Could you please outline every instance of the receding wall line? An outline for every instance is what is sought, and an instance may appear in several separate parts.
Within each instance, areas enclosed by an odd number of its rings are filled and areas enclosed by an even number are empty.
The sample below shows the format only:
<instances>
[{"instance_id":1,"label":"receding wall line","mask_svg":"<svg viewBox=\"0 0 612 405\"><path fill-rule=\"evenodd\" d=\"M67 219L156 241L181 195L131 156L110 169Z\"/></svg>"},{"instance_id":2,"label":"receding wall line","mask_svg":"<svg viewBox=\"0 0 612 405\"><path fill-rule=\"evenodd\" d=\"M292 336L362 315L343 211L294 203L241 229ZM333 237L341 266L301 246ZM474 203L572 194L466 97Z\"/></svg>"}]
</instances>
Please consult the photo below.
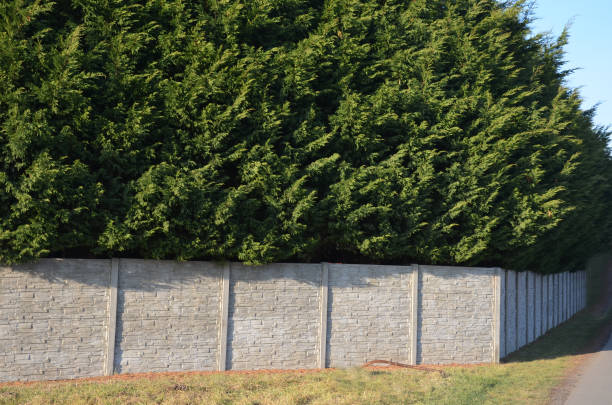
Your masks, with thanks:
<instances>
[{"instance_id":1,"label":"receding wall line","mask_svg":"<svg viewBox=\"0 0 612 405\"><path fill-rule=\"evenodd\" d=\"M228 325L229 317L229 291L231 272L231 263L227 261L224 265L221 282L220 284L221 290L220 309L219 313L220 315L219 326L217 367L218 371L226 371L227 355Z\"/></svg>"},{"instance_id":2,"label":"receding wall line","mask_svg":"<svg viewBox=\"0 0 612 405\"><path fill-rule=\"evenodd\" d=\"M43 259L38 263L15 269L0 267L1 295L19 304L16 316L0 307L0 322L14 319L24 325L12 335L0 340L0 381L78 378L132 372L281 368L352 367L378 358L411 364L427 362L431 364L496 362L528 343L525 334L518 330L517 319L533 314L527 329L539 330L537 319L551 327L564 318L557 311L565 309L567 319L584 306L586 273L545 275L542 283L524 280L526 274L496 268L477 268L423 265L393 266L319 263L301 264L283 263L251 268L235 263L187 262L123 259L90 260L82 259ZM35 287L49 299L39 303L45 311L32 311L32 300ZM6 359L16 348L32 352L31 358ZM45 339L45 345L29 346L36 339ZM41 325L51 325L44 336L40 334ZM25 313L36 317L20 320ZM38 277L43 272L50 274L45 278ZM51 358L41 365L40 358ZM534 302L535 308L524 308ZM55 327L60 323L71 327Z\"/></svg>"},{"instance_id":3,"label":"receding wall line","mask_svg":"<svg viewBox=\"0 0 612 405\"><path fill-rule=\"evenodd\" d=\"M417 365L417 348L418 326L418 315L419 307L418 309L419 295L419 278L420 268L418 264L412 264L411 295L411 320L410 361L411 365Z\"/></svg>"},{"instance_id":4,"label":"receding wall line","mask_svg":"<svg viewBox=\"0 0 612 405\"><path fill-rule=\"evenodd\" d=\"M319 338L319 349L318 368L326 368L327 352L327 332L328 304L328 291L329 269L329 263L325 262L321 264L321 274L320 297L320 322L319 329L320 333Z\"/></svg>"},{"instance_id":5,"label":"receding wall line","mask_svg":"<svg viewBox=\"0 0 612 405\"><path fill-rule=\"evenodd\" d=\"M117 302L118 274L119 272L119 259L113 258L111 261L111 268L109 274L108 301L107 304L107 324L105 340L106 346L104 368L103 372L106 377L114 374L114 358L116 334Z\"/></svg>"}]
</instances>

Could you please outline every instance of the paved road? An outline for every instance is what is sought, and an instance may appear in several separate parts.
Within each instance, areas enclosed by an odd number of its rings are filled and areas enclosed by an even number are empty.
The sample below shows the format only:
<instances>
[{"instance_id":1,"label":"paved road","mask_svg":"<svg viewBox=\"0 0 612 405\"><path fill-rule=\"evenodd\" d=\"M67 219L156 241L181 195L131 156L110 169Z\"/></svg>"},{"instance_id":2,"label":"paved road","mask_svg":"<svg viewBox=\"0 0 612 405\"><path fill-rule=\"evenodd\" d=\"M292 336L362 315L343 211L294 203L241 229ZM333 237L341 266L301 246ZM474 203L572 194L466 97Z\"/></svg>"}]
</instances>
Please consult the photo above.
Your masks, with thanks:
<instances>
[{"instance_id":1,"label":"paved road","mask_svg":"<svg viewBox=\"0 0 612 405\"><path fill-rule=\"evenodd\" d=\"M612 334L605 346L589 360L580 373L578 381L567 400L566 405L612 405Z\"/></svg>"}]
</instances>

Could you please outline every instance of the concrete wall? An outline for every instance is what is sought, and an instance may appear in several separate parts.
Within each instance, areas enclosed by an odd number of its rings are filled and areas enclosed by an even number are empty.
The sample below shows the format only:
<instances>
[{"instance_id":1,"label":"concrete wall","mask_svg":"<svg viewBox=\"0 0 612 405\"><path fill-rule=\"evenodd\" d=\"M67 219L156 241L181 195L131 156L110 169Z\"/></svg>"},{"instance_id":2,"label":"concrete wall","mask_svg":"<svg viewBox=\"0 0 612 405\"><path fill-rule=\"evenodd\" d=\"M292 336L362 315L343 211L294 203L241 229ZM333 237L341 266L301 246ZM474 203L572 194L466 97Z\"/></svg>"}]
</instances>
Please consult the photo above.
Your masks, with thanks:
<instances>
[{"instance_id":1,"label":"concrete wall","mask_svg":"<svg viewBox=\"0 0 612 405\"><path fill-rule=\"evenodd\" d=\"M389 266L334 264L274 264L249 268L237 263L183 262L124 259L100 260L46 259L33 264L0 268L0 381L59 379L137 372L202 370L349 367L380 359L410 364L497 362L586 305L584 273L540 277L533 273L506 271L501 269L436 266Z\"/></svg>"},{"instance_id":2,"label":"concrete wall","mask_svg":"<svg viewBox=\"0 0 612 405\"><path fill-rule=\"evenodd\" d=\"M418 332L419 342L417 353L417 363L424 364L463 363L478 363L491 361L493 349L494 287L493 281L496 269L431 266L420 266L421 271L419 279L419 310L420 327Z\"/></svg>"},{"instance_id":3,"label":"concrete wall","mask_svg":"<svg viewBox=\"0 0 612 405\"><path fill-rule=\"evenodd\" d=\"M110 275L110 260L42 260L37 264L22 265L18 268L0 267L0 381L56 379L102 375L106 347L105 332L108 326L107 309L108 300L107 287Z\"/></svg>"},{"instance_id":4,"label":"concrete wall","mask_svg":"<svg viewBox=\"0 0 612 405\"><path fill-rule=\"evenodd\" d=\"M128 373L154 371L217 370L217 358L220 294L220 278L223 269L221 265L203 262L181 262L121 259L119 263L119 282L117 310L117 322L114 361L114 370L118 373Z\"/></svg>"},{"instance_id":5,"label":"concrete wall","mask_svg":"<svg viewBox=\"0 0 612 405\"><path fill-rule=\"evenodd\" d=\"M330 367L348 367L357 366L376 359L382 359L410 364L411 358L411 340L412 322L411 315L413 270L411 266L390 266L329 264L329 291L327 311L327 331L326 335L327 347L326 365ZM430 327L427 319L422 327Z\"/></svg>"},{"instance_id":6,"label":"concrete wall","mask_svg":"<svg viewBox=\"0 0 612 405\"><path fill-rule=\"evenodd\" d=\"M228 369L271 369L316 368L319 345L319 308L321 277L321 264L274 264L252 268L237 264L232 264L231 272L227 353Z\"/></svg>"},{"instance_id":7,"label":"concrete wall","mask_svg":"<svg viewBox=\"0 0 612 405\"><path fill-rule=\"evenodd\" d=\"M519 272L505 271L506 275L505 294L506 298L503 302L507 305L504 310L499 312L505 314L505 335L505 355L509 354L519 349L571 317L586 306L582 297L586 297L586 285L582 280L586 280L586 273L582 272L545 275L541 276L530 272Z\"/></svg>"}]
</instances>

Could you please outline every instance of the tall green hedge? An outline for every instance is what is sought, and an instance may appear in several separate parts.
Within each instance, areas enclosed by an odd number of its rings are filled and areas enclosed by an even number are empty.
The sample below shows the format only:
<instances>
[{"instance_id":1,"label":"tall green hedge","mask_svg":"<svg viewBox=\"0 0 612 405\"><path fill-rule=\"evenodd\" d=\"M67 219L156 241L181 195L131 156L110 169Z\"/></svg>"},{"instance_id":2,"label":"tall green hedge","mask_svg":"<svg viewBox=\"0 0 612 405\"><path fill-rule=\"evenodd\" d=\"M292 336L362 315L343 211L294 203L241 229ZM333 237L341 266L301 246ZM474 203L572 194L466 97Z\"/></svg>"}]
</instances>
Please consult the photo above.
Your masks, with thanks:
<instances>
[{"instance_id":1,"label":"tall green hedge","mask_svg":"<svg viewBox=\"0 0 612 405\"><path fill-rule=\"evenodd\" d=\"M563 51L566 35L554 40L530 32L528 8L523 3L488 0L63 0L54 1L7 0L0 2L0 262L14 263L46 256L133 256L151 258L238 260L254 263L277 261L322 261L490 265L547 272L578 268L590 254L612 241L612 163L606 145L609 133L593 126L592 111L581 110L579 94L564 84Z\"/></svg>"}]
</instances>

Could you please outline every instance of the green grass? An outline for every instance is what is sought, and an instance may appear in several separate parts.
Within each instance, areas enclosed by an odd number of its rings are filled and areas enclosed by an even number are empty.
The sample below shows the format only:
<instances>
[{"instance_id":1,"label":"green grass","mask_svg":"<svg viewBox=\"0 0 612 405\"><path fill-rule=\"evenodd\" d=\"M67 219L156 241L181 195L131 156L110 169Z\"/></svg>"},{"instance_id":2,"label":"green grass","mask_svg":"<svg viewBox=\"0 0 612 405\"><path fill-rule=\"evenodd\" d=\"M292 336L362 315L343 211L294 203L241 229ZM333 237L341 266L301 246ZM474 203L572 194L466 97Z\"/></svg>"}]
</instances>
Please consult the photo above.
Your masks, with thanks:
<instances>
[{"instance_id":1,"label":"green grass","mask_svg":"<svg viewBox=\"0 0 612 405\"><path fill-rule=\"evenodd\" d=\"M55 382L44 382L27 385L0 385L0 404L201 404L405 404L409 403L430 404L540 404L546 402L552 389L561 382L568 371L573 367L576 354L581 352L604 327L612 322L612 311L604 315L583 311L570 320L509 357L504 364L469 367L446 367L444 374L409 369L381 370L352 369L346 370L333 370L304 374L293 373L271 374L217 374L199 375L191 374L122 380ZM605 259L590 264L590 280L597 280L606 265Z\"/></svg>"}]
</instances>

